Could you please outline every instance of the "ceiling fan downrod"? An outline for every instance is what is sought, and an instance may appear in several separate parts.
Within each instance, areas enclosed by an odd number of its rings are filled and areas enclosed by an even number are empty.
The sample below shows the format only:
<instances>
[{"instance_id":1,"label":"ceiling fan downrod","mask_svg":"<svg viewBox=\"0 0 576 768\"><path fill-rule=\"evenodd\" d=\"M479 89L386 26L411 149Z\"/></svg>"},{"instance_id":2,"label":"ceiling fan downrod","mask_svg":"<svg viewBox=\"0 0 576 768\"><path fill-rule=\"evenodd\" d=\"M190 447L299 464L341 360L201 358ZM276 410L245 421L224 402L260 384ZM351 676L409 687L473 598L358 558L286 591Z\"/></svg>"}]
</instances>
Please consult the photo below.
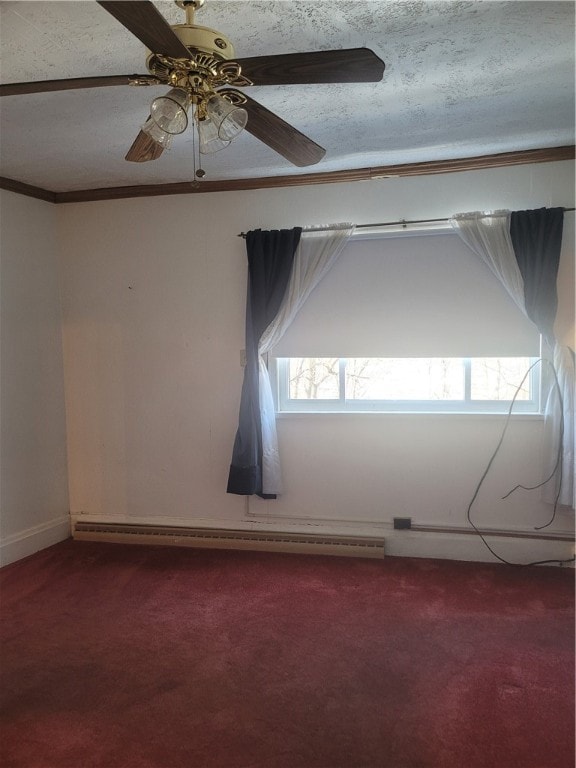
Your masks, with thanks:
<instances>
[{"instance_id":1,"label":"ceiling fan downrod","mask_svg":"<svg viewBox=\"0 0 576 768\"><path fill-rule=\"evenodd\" d=\"M206 0L175 0L175 4L186 12L186 24L190 26L194 26L194 16L195 12L201 8L204 4Z\"/></svg>"}]
</instances>

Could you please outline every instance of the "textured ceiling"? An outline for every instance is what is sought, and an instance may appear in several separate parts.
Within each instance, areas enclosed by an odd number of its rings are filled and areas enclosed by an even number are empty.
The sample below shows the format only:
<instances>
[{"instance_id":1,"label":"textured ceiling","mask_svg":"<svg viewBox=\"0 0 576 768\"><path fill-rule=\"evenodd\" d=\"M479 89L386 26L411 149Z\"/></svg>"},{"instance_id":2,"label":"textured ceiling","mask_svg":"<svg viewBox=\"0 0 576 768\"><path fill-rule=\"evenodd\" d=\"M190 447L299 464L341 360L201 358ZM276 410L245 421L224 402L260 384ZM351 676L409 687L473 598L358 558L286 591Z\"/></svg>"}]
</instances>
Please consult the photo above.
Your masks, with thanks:
<instances>
[{"instance_id":1,"label":"textured ceiling","mask_svg":"<svg viewBox=\"0 0 576 768\"><path fill-rule=\"evenodd\" d=\"M246 132L224 151L202 159L207 179L218 180L340 170L465 157L574 144L574 3L546 1L423 2L392 0L209 0L197 14L196 23L220 30L232 39L238 57L368 46L387 63L383 81L375 84L306 86L299 85L251 88L249 94L328 150L319 165L298 169ZM174 139L173 148L154 162L134 164L123 158L149 112L149 101L167 88L113 87L1 98L0 108L0 175L56 192L101 187L192 181L195 167L191 130ZM86 76L145 73L145 47L96 2L0 2L1 83ZM182 23L185 14L171 2L154 3L170 23Z\"/></svg>"}]
</instances>

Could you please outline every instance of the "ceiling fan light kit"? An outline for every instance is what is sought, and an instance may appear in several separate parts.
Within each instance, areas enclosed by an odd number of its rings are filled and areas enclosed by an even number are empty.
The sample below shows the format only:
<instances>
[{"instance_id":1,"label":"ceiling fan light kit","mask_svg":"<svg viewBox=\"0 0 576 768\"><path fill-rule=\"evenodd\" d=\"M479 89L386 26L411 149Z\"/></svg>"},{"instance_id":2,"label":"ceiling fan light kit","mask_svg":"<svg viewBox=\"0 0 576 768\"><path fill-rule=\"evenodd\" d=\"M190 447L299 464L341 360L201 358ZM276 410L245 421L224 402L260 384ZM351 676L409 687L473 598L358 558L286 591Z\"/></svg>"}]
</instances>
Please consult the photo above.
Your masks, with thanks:
<instances>
[{"instance_id":1,"label":"ceiling fan light kit","mask_svg":"<svg viewBox=\"0 0 576 768\"><path fill-rule=\"evenodd\" d=\"M224 141L219 137L217 128L213 122L208 118L198 121L199 149L200 154L212 154L221 150L229 146L230 141Z\"/></svg>"},{"instance_id":2,"label":"ceiling fan light kit","mask_svg":"<svg viewBox=\"0 0 576 768\"><path fill-rule=\"evenodd\" d=\"M172 141L172 134L163 130L155 121L151 115L141 129L144 133L162 149L170 149Z\"/></svg>"},{"instance_id":3,"label":"ceiling fan light kit","mask_svg":"<svg viewBox=\"0 0 576 768\"><path fill-rule=\"evenodd\" d=\"M209 154L227 147L244 129L296 166L303 167L317 163L325 156L325 149L237 88L299 84L351 83L378 82L383 78L385 63L368 48L273 55L237 59L230 39L221 32L194 24L195 12L204 5L204 0L174 0L186 12L186 23L170 26L150 0L97 0L99 4L150 50L146 60L148 75L93 77L0 85L0 96L127 84L135 86L166 85L171 88L168 93L153 100L149 116L125 158L133 162L146 162L158 159L164 150L170 148L172 137L186 131L190 114L201 154Z\"/></svg>"},{"instance_id":4,"label":"ceiling fan light kit","mask_svg":"<svg viewBox=\"0 0 576 768\"><path fill-rule=\"evenodd\" d=\"M221 140L230 142L239 135L247 124L248 116L246 110L229 102L222 96L215 94L206 102L206 112L208 117L216 127L218 132L218 136Z\"/></svg>"},{"instance_id":5,"label":"ceiling fan light kit","mask_svg":"<svg viewBox=\"0 0 576 768\"><path fill-rule=\"evenodd\" d=\"M174 135L182 134L186 129L188 125L188 112L192 103L192 96L185 90L181 88L173 88L165 95L154 99L151 105L151 118L162 131Z\"/></svg>"}]
</instances>

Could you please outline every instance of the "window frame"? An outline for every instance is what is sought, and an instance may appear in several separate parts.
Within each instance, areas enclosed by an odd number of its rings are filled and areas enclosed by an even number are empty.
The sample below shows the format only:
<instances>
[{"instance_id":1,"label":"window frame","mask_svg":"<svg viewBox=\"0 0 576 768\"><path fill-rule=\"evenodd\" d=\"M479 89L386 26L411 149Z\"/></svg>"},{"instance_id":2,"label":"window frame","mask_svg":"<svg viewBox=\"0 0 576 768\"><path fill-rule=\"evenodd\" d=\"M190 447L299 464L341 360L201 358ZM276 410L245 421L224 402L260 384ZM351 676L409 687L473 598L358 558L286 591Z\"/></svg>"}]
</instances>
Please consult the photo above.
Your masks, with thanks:
<instances>
[{"instance_id":1,"label":"window frame","mask_svg":"<svg viewBox=\"0 0 576 768\"><path fill-rule=\"evenodd\" d=\"M420 413L447 414L453 413L464 414L505 414L509 411L512 400L473 400L471 396L471 362L473 358L458 358L464 361L465 391L463 400L347 400L344 395L345 373L345 358L339 358L339 398L327 399L298 399L289 397L289 357L270 357L270 371L276 410L277 414L294 413L399 413L416 414ZM542 415L541 392L541 365L534 365L539 358L533 356L530 360L531 369L529 375L531 399L514 401L513 414Z\"/></svg>"}]
</instances>

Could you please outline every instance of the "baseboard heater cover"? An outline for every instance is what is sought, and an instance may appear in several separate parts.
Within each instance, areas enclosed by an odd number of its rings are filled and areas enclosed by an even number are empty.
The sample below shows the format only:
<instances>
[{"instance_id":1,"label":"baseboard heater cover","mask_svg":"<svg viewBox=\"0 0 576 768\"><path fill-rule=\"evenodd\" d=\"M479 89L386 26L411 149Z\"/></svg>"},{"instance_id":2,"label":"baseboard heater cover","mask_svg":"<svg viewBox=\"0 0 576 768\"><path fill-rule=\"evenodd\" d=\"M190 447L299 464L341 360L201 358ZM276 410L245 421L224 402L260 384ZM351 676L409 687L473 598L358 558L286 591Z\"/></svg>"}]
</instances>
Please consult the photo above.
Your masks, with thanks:
<instances>
[{"instance_id":1,"label":"baseboard heater cover","mask_svg":"<svg viewBox=\"0 0 576 768\"><path fill-rule=\"evenodd\" d=\"M225 529L191 528L184 527L113 523L99 523L77 522L74 527L73 535L76 540L118 543L133 543L187 547L269 551L293 553L303 553L372 558L384 558L384 539L350 536L313 535L296 533L283 533Z\"/></svg>"}]
</instances>

